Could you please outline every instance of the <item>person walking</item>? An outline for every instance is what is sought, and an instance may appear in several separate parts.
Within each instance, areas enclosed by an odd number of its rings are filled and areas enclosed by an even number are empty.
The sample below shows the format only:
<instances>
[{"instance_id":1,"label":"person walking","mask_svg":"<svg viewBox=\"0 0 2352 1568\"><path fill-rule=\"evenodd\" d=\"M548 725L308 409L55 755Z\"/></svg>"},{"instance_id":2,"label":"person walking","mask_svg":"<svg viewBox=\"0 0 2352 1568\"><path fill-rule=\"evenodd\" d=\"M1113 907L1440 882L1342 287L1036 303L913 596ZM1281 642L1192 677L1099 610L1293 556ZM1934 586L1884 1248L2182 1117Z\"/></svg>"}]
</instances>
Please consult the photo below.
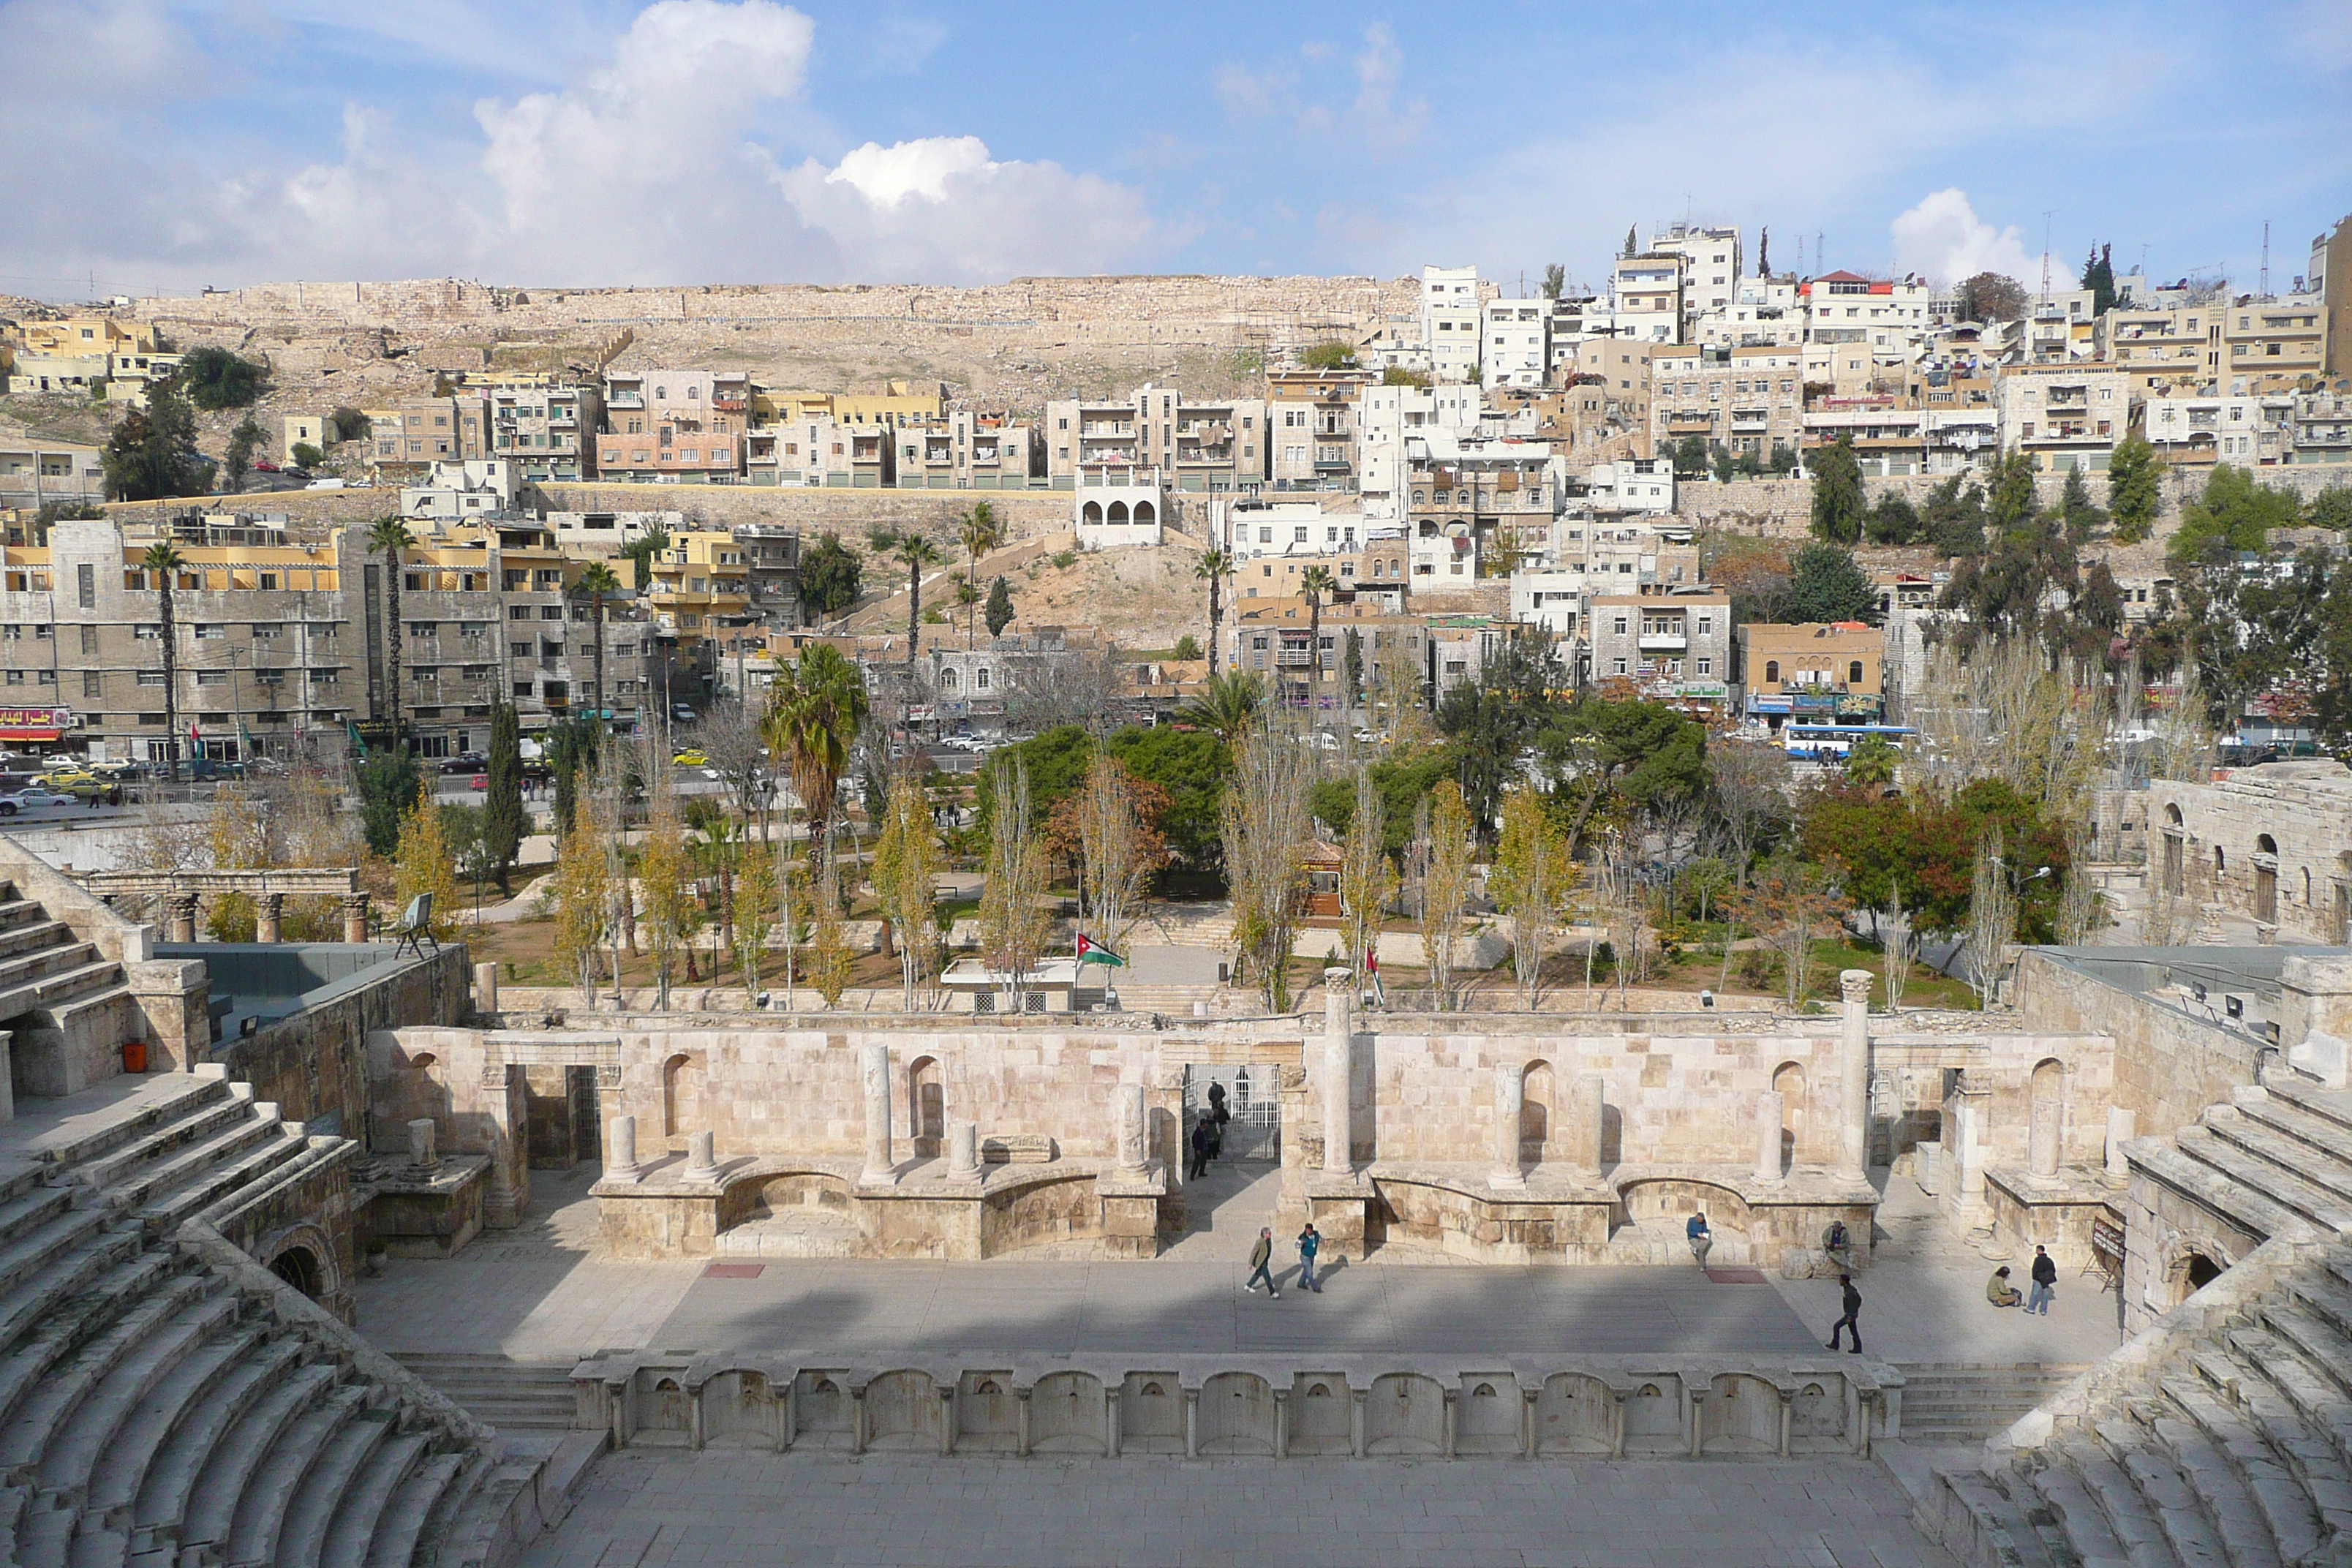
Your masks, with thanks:
<instances>
[{"instance_id":1,"label":"person walking","mask_svg":"<svg viewBox=\"0 0 2352 1568\"><path fill-rule=\"evenodd\" d=\"M1686 1238L1698 1267L1705 1270L1708 1253L1711 1247L1711 1234L1704 1211L1695 1211L1686 1224Z\"/></svg>"},{"instance_id":2,"label":"person walking","mask_svg":"<svg viewBox=\"0 0 2352 1568\"><path fill-rule=\"evenodd\" d=\"M1209 1156L1209 1129L1213 1124L1204 1112L1196 1122L1190 1139L1192 1156L1188 1180L1197 1181L1204 1176Z\"/></svg>"},{"instance_id":3,"label":"person walking","mask_svg":"<svg viewBox=\"0 0 2352 1568\"><path fill-rule=\"evenodd\" d=\"M1270 1227L1262 1227L1250 1258L1252 1271L1244 1287L1245 1291L1255 1290L1259 1280L1264 1279L1270 1299L1279 1299L1280 1292L1270 1273L1272 1247Z\"/></svg>"},{"instance_id":4,"label":"person walking","mask_svg":"<svg viewBox=\"0 0 2352 1568\"><path fill-rule=\"evenodd\" d=\"M1231 1114L1220 1100L1214 1100L1204 1119L1207 1133L1206 1163L1221 1156L1223 1128Z\"/></svg>"},{"instance_id":5,"label":"person walking","mask_svg":"<svg viewBox=\"0 0 2352 1568\"><path fill-rule=\"evenodd\" d=\"M2055 1261L2047 1255L2045 1247L2036 1246L2036 1255L2030 1271L2032 1287L2025 1309L2026 1312L2047 1316L2050 1304L2053 1300L2056 1272Z\"/></svg>"},{"instance_id":6,"label":"person walking","mask_svg":"<svg viewBox=\"0 0 2352 1568\"><path fill-rule=\"evenodd\" d=\"M1850 1353L1860 1353L1862 1349L1857 1319L1863 1298L1848 1274L1840 1274L1843 1315L1833 1327L1827 1347L1833 1351L1839 1349L1841 1334L1850 1333L1852 1342L1848 1349Z\"/></svg>"},{"instance_id":7,"label":"person walking","mask_svg":"<svg viewBox=\"0 0 2352 1568\"><path fill-rule=\"evenodd\" d=\"M1315 1276L1315 1265L1319 1251L1320 1237L1314 1225L1310 1221L1297 1239L1301 1263L1300 1284L1302 1288L1319 1294L1322 1289Z\"/></svg>"}]
</instances>

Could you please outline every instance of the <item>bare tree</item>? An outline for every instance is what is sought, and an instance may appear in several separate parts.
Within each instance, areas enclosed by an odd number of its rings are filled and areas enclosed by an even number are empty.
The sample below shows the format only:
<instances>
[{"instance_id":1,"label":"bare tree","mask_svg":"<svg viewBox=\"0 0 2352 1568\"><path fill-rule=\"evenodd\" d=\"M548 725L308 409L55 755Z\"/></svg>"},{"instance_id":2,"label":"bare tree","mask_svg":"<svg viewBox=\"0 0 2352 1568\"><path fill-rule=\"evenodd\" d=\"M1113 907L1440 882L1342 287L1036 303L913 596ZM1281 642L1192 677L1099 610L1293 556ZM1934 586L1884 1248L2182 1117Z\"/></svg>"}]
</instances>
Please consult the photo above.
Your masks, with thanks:
<instances>
[{"instance_id":1,"label":"bare tree","mask_svg":"<svg viewBox=\"0 0 2352 1568\"><path fill-rule=\"evenodd\" d=\"M1261 721L1243 739L1223 804L1223 840L1234 919L1234 935L1247 973L1255 980L1269 1010L1286 1011L1290 1000L1286 971L1294 939L1304 878L1302 854L1313 833L1307 799L1315 776L1315 752L1289 731Z\"/></svg>"},{"instance_id":2,"label":"bare tree","mask_svg":"<svg viewBox=\"0 0 2352 1568\"><path fill-rule=\"evenodd\" d=\"M906 1009L915 1009L917 987L929 979L938 948L935 919L937 874L942 865L929 800L919 779L903 771L891 785L875 851L872 878L885 921L895 928Z\"/></svg>"},{"instance_id":3,"label":"bare tree","mask_svg":"<svg viewBox=\"0 0 2352 1568\"><path fill-rule=\"evenodd\" d=\"M1753 858L1791 815L1790 763L1784 749L1766 742L1730 740L1711 743L1705 753L1710 778L1709 812L1711 825L1729 855L1735 879L1744 884Z\"/></svg>"},{"instance_id":4,"label":"bare tree","mask_svg":"<svg viewBox=\"0 0 2352 1568\"><path fill-rule=\"evenodd\" d=\"M1098 939L1117 951L1122 948L1138 915L1146 882L1170 858L1164 838L1139 807L1138 781L1114 758L1098 751L1089 764L1086 785L1075 804L1078 818L1079 888L1082 912L1093 922Z\"/></svg>"},{"instance_id":5,"label":"bare tree","mask_svg":"<svg viewBox=\"0 0 2352 1568\"><path fill-rule=\"evenodd\" d=\"M1381 795L1372 781L1369 768L1359 768L1356 778L1356 801L1343 850L1339 889L1343 931L1349 958L1360 986L1367 972L1367 955L1373 955L1382 921L1399 883L1385 849L1385 812Z\"/></svg>"},{"instance_id":6,"label":"bare tree","mask_svg":"<svg viewBox=\"0 0 2352 1568\"><path fill-rule=\"evenodd\" d=\"M2016 935L2019 902L2004 857L2005 840L1997 827L1980 837L1976 852L1969 921L1968 942L1970 981L1981 1008L1991 1005L2005 960L2005 949Z\"/></svg>"},{"instance_id":7,"label":"bare tree","mask_svg":"<svg viewBox=\"0 0 2352 1568\"><path fill-rule=\"evenodd\" d=\"M1453 952L1462 933L1471 864L1472 838L1469 815L1456 783L1441 781L1424 803L1426 814L1420 835L1425 844L1420 905L1421 936L1429 984L1442 1009L1452 1006Z\"/></svg>"},{"instance_id":8,"label":"bare tree","mask_svg":"<svg viewBox=\"0 0 2352 1568\"><path fill-rule=\"evenodd\" d=\"M1048 854L1044 836L1032 820L1030 782L1025 762L1016 757L993 763L988 870L980 913L987 962L1005 979L1007 1011L1017 1014L1027 977L1035 970L1051 927L1044 901L1047 884Z\"/></svg>"},{"instance_id":9,"label":"bare tree","mask_svg":"<svg viewBox=\"0 0 2352 1568\"><path fill-rule=\"evenodd\" d=\"M739 816L746 825L758 824L763 842L769 836L769 806L775 797L772 769L766 747L764 714L739 696L711 703L693 734L693 742L709 759L708 767L719 774Z\"/></svg>"},{"instance_id":10,"label":"bare tree","mask_svg":"<svg viewBox=\"0 0 2352 1568\"><path fill-rule=\"evenodd\" d=\"M1121 700L1127 689L1127 673L1116 644L1106 643L1096 648L1013 655L999 660L1010 686L1004 699L1007 721L1017 728L1037 732L1063 725L1076 724L1099 736L1116 727Z\"/></svg>"},{"instance_id":11,"label":"bare tree","mask_svg":"<svg viewBox=\"0 0 2352 1568\"><path fill-rule=\"evenodd\" d=\"M1875 915L1874 921L1882 945L1883 982L1888 1013L1898 1012L1908 976L1908 970L1918 951L1918 940L1910 911L1903 907L1898 894L1892 894L1887 908Z\"/></svg>"}]
</instances>

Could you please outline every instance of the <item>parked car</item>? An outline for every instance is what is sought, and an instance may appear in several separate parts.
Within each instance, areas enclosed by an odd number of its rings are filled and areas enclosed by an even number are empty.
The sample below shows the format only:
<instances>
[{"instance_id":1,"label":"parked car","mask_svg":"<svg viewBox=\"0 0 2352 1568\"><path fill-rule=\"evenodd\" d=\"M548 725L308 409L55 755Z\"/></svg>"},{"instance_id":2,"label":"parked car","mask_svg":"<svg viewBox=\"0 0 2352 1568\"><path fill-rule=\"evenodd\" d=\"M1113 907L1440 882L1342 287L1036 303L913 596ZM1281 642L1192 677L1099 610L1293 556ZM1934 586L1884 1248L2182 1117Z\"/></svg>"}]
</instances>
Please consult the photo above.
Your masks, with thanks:
<instances>
[{"instance_id":1,"label":"parked car","mask_svg":"<svg viewBox=\"0 0 2352 1568\"><path fill-rule=\"evenodd\" d=\"M709 765L709 758L703 751L694 748L688 748L675 752L672 763L680 766L700 767Z\"/></svg>"},{"instance_id":2,"label":"parked car","mask_svg":"<svg viewBox=\"0 0 2352 1568\"><path fill-rule=\"evenodd\" d=\"M696 710L690 706L681 703L672 705L671 713L673 721L679 723L691 724L697 721L698 716Z\"/></svg>"},{"instance_id":3,"label":"parked car","mask_svg":"<svg viewBox=\"0 0 2352 1568\"><path fill-rule=\"evenodd\" d=\"M487 773L477 773L472 777L469 787L475 791L487 792L488 782Z\"/></svg>"},{"instance_id":4,"label":"parked car","mask_svg":"<svg viewBox=\"0 0 2352 1568\"><path fill-rule=\"evenodd\" d=\"M15 816L20 812L56 806L71 806L79 804L72 795L38 788L27 788L7 795L0 795L0 816Z\"/></svg>"}]
</instances>

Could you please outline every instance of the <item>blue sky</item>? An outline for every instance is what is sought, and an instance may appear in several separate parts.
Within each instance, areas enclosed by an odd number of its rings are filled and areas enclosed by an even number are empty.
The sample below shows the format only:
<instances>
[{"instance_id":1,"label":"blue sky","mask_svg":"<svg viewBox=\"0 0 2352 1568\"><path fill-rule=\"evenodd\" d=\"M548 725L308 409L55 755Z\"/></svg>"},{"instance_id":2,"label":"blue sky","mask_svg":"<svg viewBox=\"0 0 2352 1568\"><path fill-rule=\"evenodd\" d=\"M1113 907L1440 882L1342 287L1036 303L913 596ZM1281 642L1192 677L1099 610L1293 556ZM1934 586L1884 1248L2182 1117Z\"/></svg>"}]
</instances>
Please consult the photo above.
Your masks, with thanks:
<instances>
[{"instance_id":1,"label":"blue sky","mask_svg":"<svg viewBox=\"0 0 2352 1568\"><path fill-rule=\"evenodd\" d=\"M2312 0L2254 7L1450 5L1391 9L1202 3L1147 8L784 5L779 0L530 0L355 5L348 0L0 0L0 289L56 297L285 279L457 275L512 283L981 280L1051 271L1409 272L1423 262L1475 263L1507 282L1555 260L1594 280L1628 226L1696 218L1772 229L1772 261L1841 267L2037 271L2045 222L2064 268L2097 239L2163 278L2217 268L2252 287L2265 218L2277 288L2303 270L2313 234L2352 209L2352 3Z\"/></svg>"}]
</instances>

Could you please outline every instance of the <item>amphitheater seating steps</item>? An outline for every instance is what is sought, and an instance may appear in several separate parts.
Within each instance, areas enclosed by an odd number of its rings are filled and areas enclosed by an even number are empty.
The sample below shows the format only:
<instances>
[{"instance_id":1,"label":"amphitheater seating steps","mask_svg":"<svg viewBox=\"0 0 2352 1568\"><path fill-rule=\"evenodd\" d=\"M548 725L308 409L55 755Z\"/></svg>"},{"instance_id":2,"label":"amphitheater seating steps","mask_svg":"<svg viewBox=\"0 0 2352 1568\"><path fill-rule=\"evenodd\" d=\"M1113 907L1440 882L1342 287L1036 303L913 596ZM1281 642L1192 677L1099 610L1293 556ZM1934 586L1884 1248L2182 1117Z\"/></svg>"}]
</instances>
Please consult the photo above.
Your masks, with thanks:
<instances>
[{"instance_id":1,"label":"amphitheater seating steps","mask_svg":"<svg viewBox=\"0 0 2352 1568\"><path fill-rule=\"evenodd\" d=\"M478 1564L499 1538L508 1508L540 1473L539 1452L506 1457L503 1440L250 1269L219 1258L181 1228L187 1218L226 1219L291 1180L356 1152L347 1140L313 1137L216 1072L154 1077L35 1109L0 1140L0 1561L30 1568L173 1568L278 1563L340 1568ZM514 1401L484 1400L485 1414L551 1415L529 1367ZM40 923L0 899L0 949Z\"/></svg>"},{"instance_id":2,"label":"amphitheater seating steps","mask_svg":"<svg viewBox=\"0 0 2352 1568\"><path fill-rule=\"evenodd\" d=\"M397 1352L395 1360L481 1420L504 1429L570 1430L573 1426L576 1401L572 1379L574 1359L521 1360L493 1352Z\"/></svg>"},{"instance_id":3,"label":"amphitheater seating steps","mask_svg":"<svg viewBox=\"0 0 2352 1568\"><path fill-rule=\"evenodd\" d=\"M1904 1379L1902 1427L1906 1441L1924 1444L1949 1444L1979 1441L2005 1428L2067 1383L2082 1368L2060 1363L1897 1363Z\"/></svg>"},{"instance_id":4,"label":"amphitheater seating steps","mask_svg":"<svg viewBox=\"0 0 2352 1568\"><path fill-rule=\"evenodd\" d=\"M31 1015L36 1025L68 1027L74 1015L96 1005L109 1005L130 994L120 964L104 958L92 944L79 941L65 923L50 920L40 903L25 899L13 882L0 879L0 1018Z\"/></svg>"}]
</instances>

